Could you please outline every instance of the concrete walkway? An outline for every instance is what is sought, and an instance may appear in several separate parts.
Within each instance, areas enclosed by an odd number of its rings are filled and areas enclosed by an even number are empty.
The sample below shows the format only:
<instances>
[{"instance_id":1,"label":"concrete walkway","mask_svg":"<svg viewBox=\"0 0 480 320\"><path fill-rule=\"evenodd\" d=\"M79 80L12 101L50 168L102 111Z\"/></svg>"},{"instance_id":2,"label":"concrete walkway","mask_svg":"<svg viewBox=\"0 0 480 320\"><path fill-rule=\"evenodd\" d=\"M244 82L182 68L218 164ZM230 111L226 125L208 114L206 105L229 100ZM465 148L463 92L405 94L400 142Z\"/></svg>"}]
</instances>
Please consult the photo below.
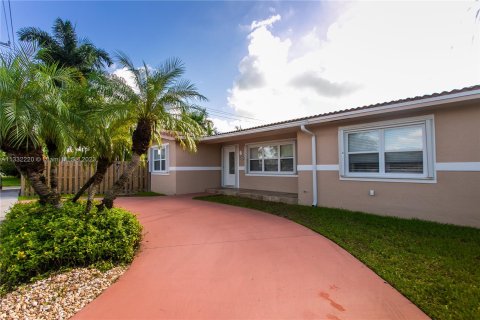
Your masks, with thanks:
<instances>
[{"instance_id":1,"label":"concrete walkway","mask_svg":"<svg viewBox=\"0 0 480 320\"><path fill-rule=\"evenodd\" d=\"M18 200L18 196L20 188L18 188L4 187L0 192L0 222L5 219L5 215L9 208Z\"/></svg>"},{"instance_id":2,"label":"concrete walkway","mask_svg":"<svg viewBox=\"0 0 480 320\"><path fill-rule=\"evenodd\" d=\"M193 200L188 197L154 197L150 198L123 198L118 200L117 205L136 212L146 230L142 250L128 271L113 285L76 315L73 319L329 319L428 319L419 309L369 269L345 251L327 239L301 226L280 217L252 210Z\"/></svg>"}]
</instances>

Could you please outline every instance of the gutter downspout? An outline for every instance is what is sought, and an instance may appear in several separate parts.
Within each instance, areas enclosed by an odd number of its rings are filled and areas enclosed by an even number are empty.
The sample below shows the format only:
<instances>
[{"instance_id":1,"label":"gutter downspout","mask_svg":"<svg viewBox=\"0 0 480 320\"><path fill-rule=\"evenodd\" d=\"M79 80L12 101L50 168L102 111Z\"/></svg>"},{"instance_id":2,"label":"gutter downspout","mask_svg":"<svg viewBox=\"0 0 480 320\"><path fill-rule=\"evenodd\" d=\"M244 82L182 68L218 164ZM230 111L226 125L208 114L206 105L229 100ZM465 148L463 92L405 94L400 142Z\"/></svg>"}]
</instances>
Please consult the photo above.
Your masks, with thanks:
<instances>
[{"instance_id":1,"label":"gutter downspout","mask_svg":"<svg viewBox=\"0 0 480 320\"><path fill-rule=\"evenodd\" d=\"M306 129L305 125L301 125L301 128L300 126L301 131L311 136L311 140L312 162L312 183L313 201L312 206L316 207L318 203L317 184L317 175L316 146L316 138L315 134L307 129Z\"/></svg>"}]
</instances>

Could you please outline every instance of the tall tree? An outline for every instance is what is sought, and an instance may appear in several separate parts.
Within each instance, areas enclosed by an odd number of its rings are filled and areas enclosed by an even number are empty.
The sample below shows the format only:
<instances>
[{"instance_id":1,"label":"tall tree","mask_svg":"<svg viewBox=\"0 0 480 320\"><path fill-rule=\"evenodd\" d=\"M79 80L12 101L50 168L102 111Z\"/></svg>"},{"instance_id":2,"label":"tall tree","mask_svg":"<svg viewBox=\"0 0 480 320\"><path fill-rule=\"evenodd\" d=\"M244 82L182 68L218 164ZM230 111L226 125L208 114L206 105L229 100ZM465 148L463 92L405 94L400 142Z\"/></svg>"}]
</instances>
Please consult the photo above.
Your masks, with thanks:
<instances>
[{"instance_id":1,"label":"tall tree","mask_svg":"<svg viewBox=\"0 0 480 320\"><path fill-rule=\"evenodd\" d=\"M57 193L51 191L45 181L44 173L43 150L44 141L42 135L54 136L65 133L63 125L67 108L63 100L63 93L78 75L77 71L67 68L60 68L56 65L37 64L33 57L35 53L34 47L21 46L12 52L3 52L0 56L0 148L13 158L16 167L30 182L35 191L40 197L40 204L50 203L58 206L60 200Z\"/></svg>"},{"instance_id":2,"label":"tall tree","mask_svg":"<svg viewBox=\"0 0 480 320\"><path fill-rule=\"evenodd\" d=\"M55 65L77 69L80 73L79 79L82 80L93 72L106 66L110 66L113 62L107 52L94 46L88 39L79 39L74 26L69 20L63 20L57 17L52 28L52 35L38 28L32 27L23 28L18 31L19 40L27 42L37 43L40 49L37 54L37 58L48 65ZM50 186L53 192L58 192L57 174L58 170L58 160L65 152L69 142L66 135L62 134L52 134L54 131L48 130L49 134L44 137L46 144L48 155L51 160L50 181Z\"/></svg>"},{"instance_id":3,"label":"tall tree","mask_svg":"<svg viewBox=\"0 0 480 320\"><path fill-rule=\"evenodd\" d=\"M194 85L186 80L182 79L185 69L183 63L178 59L171 59L166 61L156 69L151 68L144 62L142 67L136 68L130 58L122 53L118 53L119 64L127 69L133 76L136 88L130 91L130 101L122 106L121 111L129 114L136 124L135 129L132 134L132 159L125 171L106 194L98 208L100 209L113 207L113 202L125 186L134 170L139 164L141 157L147 153L152 141L161 141L161 133L168 132L179 140L181 145L189 150L196 151L196 141L206 133L203 127L190 116L194 101L206 101L205 97L199 93ZM119 108L114 112L120 112Z\"/></svg>"},{"instance_id":4,"label":"tall tree","mask_svg":"<svg viewBox=\"0 0 480 320\"><path fill-rule=\"evenodd\" d=\"M21 41L32 42L37 42L40 47L38 54L38 58L47 64L57 63L62 67L70 67L78 69L84 75L112 64L112 60L107 52L94 46L89 40L84 38L80 39L77 34L74 25L68 20L63 20L57 17L52 28L52 35L36 27L31 27L23 28L18 31L18 36Z\"/></svg>"}]
</instances>

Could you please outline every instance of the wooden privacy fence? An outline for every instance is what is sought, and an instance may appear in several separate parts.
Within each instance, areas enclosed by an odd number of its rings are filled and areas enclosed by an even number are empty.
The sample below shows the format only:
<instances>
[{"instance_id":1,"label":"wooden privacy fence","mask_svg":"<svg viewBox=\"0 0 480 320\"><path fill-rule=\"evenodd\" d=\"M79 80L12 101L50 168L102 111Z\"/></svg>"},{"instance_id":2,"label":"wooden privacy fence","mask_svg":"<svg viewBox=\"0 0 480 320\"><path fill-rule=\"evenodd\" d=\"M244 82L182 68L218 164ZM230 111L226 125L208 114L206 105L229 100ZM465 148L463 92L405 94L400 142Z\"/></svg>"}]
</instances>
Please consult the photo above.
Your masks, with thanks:
<instances>
[{"instance_id":1,"label":"wooden privacy fence","mask_svg":"<svg viewBox=\"0 0 480 320\"><path fill-rule=\"evenodd\" d=\"M75 194L88 180L95 173L96 162L70 161L60 161L58 165L58 189L61 194ZM149 187L148 178L148 165L144 161L133 173L125 187L123 194L132 194L144 191L148 191ZM97 192L103 194L112 187L113 183L117 180L124 171L128 162L117 161L108 169L100 186ZM22 176L21 181L21 195L30 196L35 194L34 190L29 185L28 181ZM51 161L45 161L45 170L44 174L49 184L49 177L51 165Z\"/></svg>"}]
</instances>

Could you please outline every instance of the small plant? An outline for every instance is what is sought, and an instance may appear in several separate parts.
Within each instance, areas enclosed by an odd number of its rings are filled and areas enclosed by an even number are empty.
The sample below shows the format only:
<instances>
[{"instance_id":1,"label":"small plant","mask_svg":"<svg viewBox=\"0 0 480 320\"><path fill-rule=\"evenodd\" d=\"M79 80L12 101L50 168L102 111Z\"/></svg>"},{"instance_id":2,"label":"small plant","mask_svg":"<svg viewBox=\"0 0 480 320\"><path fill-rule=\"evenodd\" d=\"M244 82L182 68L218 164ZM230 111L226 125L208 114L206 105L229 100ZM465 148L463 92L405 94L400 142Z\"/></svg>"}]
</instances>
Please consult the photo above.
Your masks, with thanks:
<instances>
[{"instance_id":1,"label":"small plant","mask_svg":"<svg viewBox=\"0 0 480 320\"><path fill-rule=\"evenodd\" d=\"M131 262L140 243L142 227L134 215L125 210L116 208L98 213L95 209L88 215L84 214L84 205L65 201L61 210L50 205L42 206L36 202L17 204L7 213L5 221L0 226L0 291L7 291L22 283L28 282L33 278L37 278L54 271L66 268L93 265L104 266L127 263Z\"/></svg>"}]
</instances>

